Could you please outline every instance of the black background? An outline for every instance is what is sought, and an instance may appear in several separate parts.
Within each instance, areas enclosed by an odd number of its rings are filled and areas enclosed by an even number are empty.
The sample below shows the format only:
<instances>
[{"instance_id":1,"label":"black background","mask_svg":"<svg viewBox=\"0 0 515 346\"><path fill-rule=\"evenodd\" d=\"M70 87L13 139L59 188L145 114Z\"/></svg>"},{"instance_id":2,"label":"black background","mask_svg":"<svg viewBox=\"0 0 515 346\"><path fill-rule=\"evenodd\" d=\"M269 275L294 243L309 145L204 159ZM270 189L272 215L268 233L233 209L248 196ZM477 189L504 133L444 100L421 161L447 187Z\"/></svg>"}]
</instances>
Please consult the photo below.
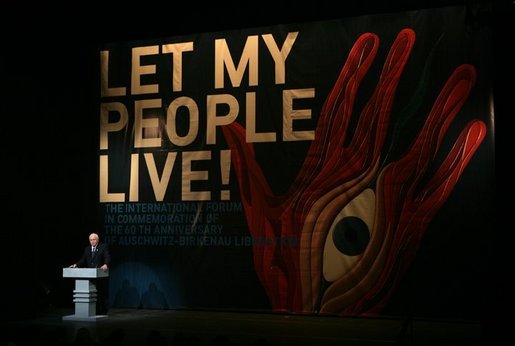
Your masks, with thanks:
<instances>
[{"instance_id":1,"label":"black background","mask_svg":"<svg viewBox=\"0 0 515 346\"><path fill-rule=\"evenodd\" d=\"M267 3L228 2L207 6L196 3L153 4L146 2L132 8L128 4L107 8L103 2L61 6L16 4L2 13L1 65L2 83L1 140L2 179L1 198L3 202L1 241L4 249L2 259L5 269L6 306L9 318L34 314L47 307L63 305L62 295L68 300L68 287L62 288L58 282L61 268L76 260L76 256L87 242L87 235L97 229L98 104L98 49L108 42L164 37L205 32L300 22L455 5L474 4L474 1L435 1L375 1L343 3L317 1L310 6L299 2ZM514 6L512 1L493 2L494 17L484 19L493 21L494 43L494 84L496 124L496 149L501 146L504 119L514 114L507 104L510 98L513 60L506 48L513 45L512 24ZM500 323L499 315L509 315L507 276L506 268L509 223L485 230L485 240L499 243L498 250L491 254L487 278L477 278L478 285L483 279L491 282L490 290L482 297L478 297L486 327ZM76 225L71 231L69 225Z\"/></svg>"}]
</instances>

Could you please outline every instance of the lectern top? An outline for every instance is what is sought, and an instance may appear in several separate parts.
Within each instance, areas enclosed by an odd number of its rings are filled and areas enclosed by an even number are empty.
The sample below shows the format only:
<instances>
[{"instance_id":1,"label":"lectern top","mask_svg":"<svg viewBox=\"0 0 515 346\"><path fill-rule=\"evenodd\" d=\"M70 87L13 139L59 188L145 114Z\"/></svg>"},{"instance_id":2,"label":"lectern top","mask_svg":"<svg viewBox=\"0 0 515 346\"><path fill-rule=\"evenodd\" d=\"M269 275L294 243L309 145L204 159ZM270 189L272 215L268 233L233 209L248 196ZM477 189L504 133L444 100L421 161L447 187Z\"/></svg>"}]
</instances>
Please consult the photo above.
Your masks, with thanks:
<instances>
[{"instance_id":1,"label":"lectern top","mask_svg":"<svg viewBox=\"0 0 515 346\"><path fill-rule=\"evenodd\" d=\"M66 278L80 278L89 279L106 277L110 276L108 271L104 271L99 268L63 268L63 277Z\"/></svg>"}]
</instances>

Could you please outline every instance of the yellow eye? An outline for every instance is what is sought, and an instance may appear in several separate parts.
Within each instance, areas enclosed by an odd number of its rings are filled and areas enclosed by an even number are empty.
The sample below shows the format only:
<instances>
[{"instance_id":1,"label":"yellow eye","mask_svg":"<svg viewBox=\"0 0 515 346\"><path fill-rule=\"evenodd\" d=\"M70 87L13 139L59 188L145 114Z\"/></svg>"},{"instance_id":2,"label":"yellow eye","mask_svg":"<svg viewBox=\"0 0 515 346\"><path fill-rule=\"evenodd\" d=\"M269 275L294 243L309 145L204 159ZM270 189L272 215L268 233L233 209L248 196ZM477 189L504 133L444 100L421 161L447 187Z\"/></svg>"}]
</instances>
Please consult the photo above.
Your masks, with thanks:
<instances>
[{"instance_id":1,"label":"yellow eye","mask_svg":"<svg viewBox=\"0 0 515 346\"><path fill-rule=\"evenodd\" d=\"M375 192L371 189L366 189L346 205L336 216L327 234L324 247L323 260L323 275L325 280L329 282L333 282L351 270L360 259L367 246L370 239L373 228L374 215L375 209Z\"/></svg>"}]
</instances>

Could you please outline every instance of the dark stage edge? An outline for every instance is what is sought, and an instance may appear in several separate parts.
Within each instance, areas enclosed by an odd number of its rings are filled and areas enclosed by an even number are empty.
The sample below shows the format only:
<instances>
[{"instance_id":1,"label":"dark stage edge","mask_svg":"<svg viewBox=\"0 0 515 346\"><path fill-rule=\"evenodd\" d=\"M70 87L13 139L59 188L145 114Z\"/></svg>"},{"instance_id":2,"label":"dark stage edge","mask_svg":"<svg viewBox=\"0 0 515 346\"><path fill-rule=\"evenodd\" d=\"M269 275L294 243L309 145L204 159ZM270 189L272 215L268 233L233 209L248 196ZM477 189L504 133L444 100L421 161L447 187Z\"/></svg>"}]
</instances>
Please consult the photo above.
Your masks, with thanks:
<instances>
[{"instance_id":1,"label":"dark stage edge","mask_svg":"<svg viewBox=\"0 0 515 346\"><path fill-rule=\"evenodd\" d=\"M2 323L8 329L2 332L2 345L16 346L29 345L94 345L98 346L135 345L275 345L358 345L481 345L481 328L479 322L417 319L387 318L368 318L301 315L265 313L221 311L117 309L111 309L107 318L89 322L63 321L63 317L74 313L70 310L56 310L47 312L41 316ZM89 335L96 343L77 342L79 334L84 340Z\"/></svg>"}]
</instances>

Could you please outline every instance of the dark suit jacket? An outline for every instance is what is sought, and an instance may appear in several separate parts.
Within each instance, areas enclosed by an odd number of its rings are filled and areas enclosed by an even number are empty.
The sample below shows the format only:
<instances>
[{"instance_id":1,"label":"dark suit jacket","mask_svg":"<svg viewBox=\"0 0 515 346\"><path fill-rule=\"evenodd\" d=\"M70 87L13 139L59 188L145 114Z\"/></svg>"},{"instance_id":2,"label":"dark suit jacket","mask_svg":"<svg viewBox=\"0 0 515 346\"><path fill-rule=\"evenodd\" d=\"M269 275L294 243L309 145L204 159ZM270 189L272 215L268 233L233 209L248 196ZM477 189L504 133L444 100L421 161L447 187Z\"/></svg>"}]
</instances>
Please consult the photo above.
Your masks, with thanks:
<instances>
[{"instance_id":1,"label":"dark suit jacket","mask_svg":"<svg viewBox=\"0 0 515 346\"><path fill-rule=\"evenodd\" d=\"M93 254L89 245L85 247L84 251L80 260L76 263L78 267L98 268L105 264L110 265L111 258L107 244L101 243L97 245L95 253Z\"/></svg>"}]
</instances>

